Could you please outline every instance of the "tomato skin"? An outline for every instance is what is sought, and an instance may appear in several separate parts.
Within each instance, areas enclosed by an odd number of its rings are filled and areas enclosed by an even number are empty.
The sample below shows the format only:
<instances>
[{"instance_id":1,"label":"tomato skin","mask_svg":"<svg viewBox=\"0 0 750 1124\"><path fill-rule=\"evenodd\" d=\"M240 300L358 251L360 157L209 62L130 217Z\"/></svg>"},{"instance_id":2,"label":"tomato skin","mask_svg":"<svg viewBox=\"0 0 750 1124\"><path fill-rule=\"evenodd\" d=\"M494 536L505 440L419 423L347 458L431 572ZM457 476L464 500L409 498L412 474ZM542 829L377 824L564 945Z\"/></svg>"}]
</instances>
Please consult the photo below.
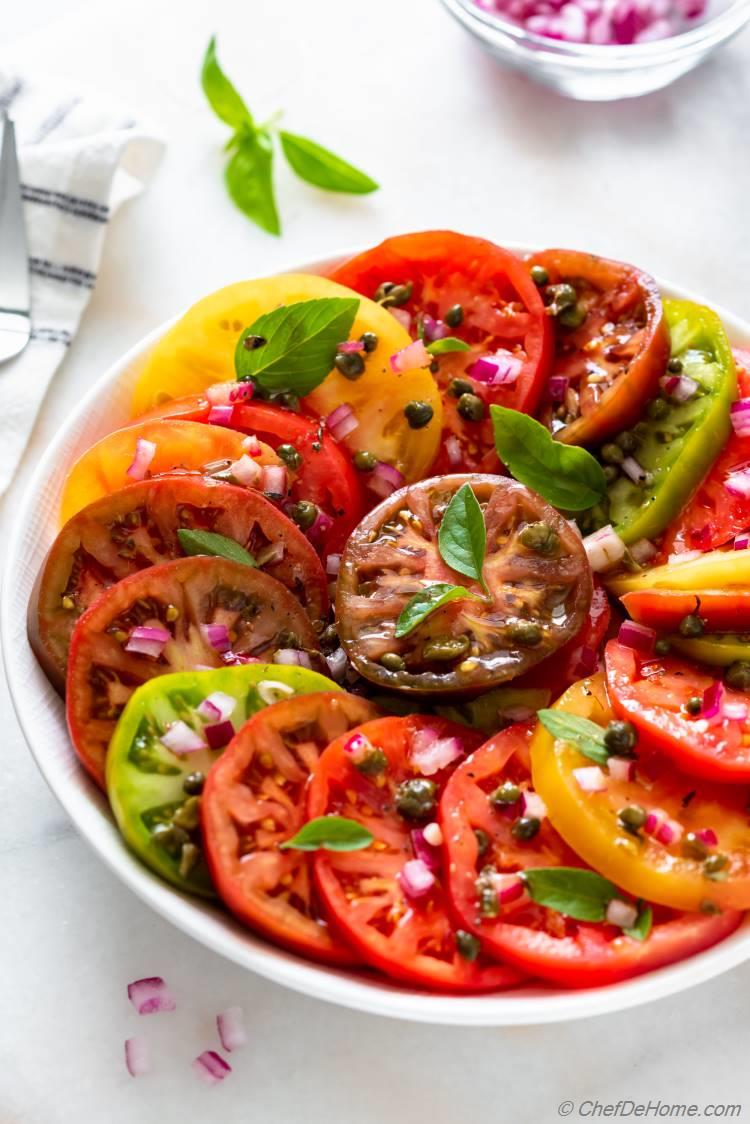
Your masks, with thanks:
<instances>
[{"instance_id":1,"label":"tomato skin","mask_svg":"<svg viewBox=\"0 0 750 1124\"><path fill-rule=\"evenodd\" d=\"M359 961L347 943L337 938L328 925L311 885L311 855L301 851L279 850L279 844L295 835L304 822L304 794L311 772L329 740L376 716L377 710L364 699L338 691L334 693L321 692L275 703L247 721L209 772L200 808L205 851L216 889L226 905L244 924L297 953L330 964L352 964ZM297 904L282 893L276 894L281 878L287 879ZM308 734L297 752L294 734L303 727ZM274 821L273 829L262 822L269 815ZM263 760L265 754L272 760L269 766Z\"/></svg>"},{"instance_id":2,"label":"tomato skin","mask_svg":"<svg viewBox=\"0 0 750 1124\"><path fill-rule=\"evenodd\" d=\"M591 762L569 743L555 739L539 724L531 742L531 761L534 786L546 803L550 820L567 844L593 868L636 897L686 912L750 909L750 831L747 818L748 788L712 783L682 772L671 759L657 752L643 735L638 739L635 779L619 781L610 775L604 792L585 793L575 779L574 770ZM683 852L680 842L666 845L646 834L635 837L618 825L619 809L636 803L646 810L661 809L687 833L711 827L719 838L715 852L725 855L728 861L723 881L706 877L701 860ZM587 718L603 727L615 717L607 696L603 673L575 683L555 705L555 709Z\"/></svg>"},{"instance_id":3,"label":"tomato skin","mask_svg":"<svg viewBox=\"0 0 750 1124\"><path fill-rule=\"evenodd\" d=\"M683 618L688 615L697 613L704 621L707 630L711 632L743 631L750 628L750 590L697 590L693 592L655 589L625 593L622 597L622 604L634 620L662 632L676 632Z\"/></svg>"},{"instance_id":4,"label":"tomato skin","mask_svg":"<svg viewBox=\"0 0 750 1124\"><path fill-rule=\"evenodd\" d=\"M430 472L437 474L465 471L496 472L499 467L488 409L482 423L469 422L458 413L456 399L446 392L449 382L456 377L467 378L466 369L479 355L513 347L524 365L514 385L491 387L473 379L474 391L488 405L495 403L533 414L545 383L552 354L552 331L537 289L530 278L527 267L508 251L488 241L448 231L426 231L393 237L334 268L331 278L371 298L382 282L413 283L412 297L401 308L412 316L412 335L417 336L417 315L423 313L441 320L450 307L459 303L464 311L463 322L449 331L472 346L471 352L458 352L439 357L436 378L443 398L444 424L440 447ZM452 438L460 444L460 454L450 457L446 449L446 439Z\"/></svg>"},{"instance_id":5,"label":"tomato skin","mask_svg":"<svg viewBox=\"0 0 750 1124\"><path fill-rule=\"evenodd\" d=\"M586 379L586 390L580 396L581 415L562 428L554 429L551 424L552 406L547 402L543 409L545 420L560 441L571 444L597 444L610 435L636 422L646 401L657 392L659 376L663 374L669 357L669 335L664 321L661 300L655 281L647 274L627 264L578 251L552 249L530 256L529 265L540 265L548 271L550 284L571 283L579 290L585 289L584 303L592 302L593 307L581 327L571 330L555 326L557 356L553 361L553 373ZM599 334L607 321L617 323L629 314L642 326L634 332L639 344L635 357L618 371L622 359L610 360L609 349L617 346L617 330ZM598 369L613 367L614 380L603 395L587 383L588 363L594 363Z\"/></svg>"},{"instance_id":6,"label":"tomato skin","mask_svg":"<svg viewBox=\"0 0 750 1124\"><path fill-rule=\"evenodd\" d=\"M524 785L529 777L529 745L534 723L515 724L493 737L457 767L445 787L440 806L440 821L451 875L449 885L452 904L462 925L478 937L487 953L528 973L567 987L579 988L608 985L687 957L716 943L739 926L742 915L737 911L714 916L674 914L660 910L647 940L640 942L608 925L569 921L557 912L534 904L528 898L503 906L497 918L478 917L475 881L480 869L489 863L503 873L539 866L585 866L564 842L547 819L536 836L527 842L517 842L511 834L512 819L491 806L488 794L506 779ZM490 840L487 851L480 856L475 830L483 830Z\"/></svg>"},{"instance_id":7,"label":"tomato skin","mask_svg":"<svg viewBox=\"0 0 750 1124\"><path fill-rule=\"evenodd\" d=\"M750 746L744 745L745 735L750 728L746 722L726 718L711 720L688 715L685 705L690 697L701 697L714 684L716 676L694 664L671 656L644 660L615 639L606 646L605 659L608 691L612 705L618 716L631 722L647 736L654 749L669 756L687 773L702 778L730 784L750 784ZM725 687L726 701L746 703L748 695Z\"/></svg>"},{"instance_id":8,"label":"tomato skin","mask_svg":"<svg viewBox=\"0 0 750 1124\"><path fill-rule=\"evenodd\" d=\"M488 961L482 956L473 962L461 958L455 946L455 930L446 909L445 875L438 870L436 884L424 900L410 900L402 890L398 875L404 863L414 857L410 831L419 824L406 822L396 811L392 799L398 784L419 774L408 759L411 740L420 730L431 729L440 737L457 736L466 749L474 749L482 739L474 732L440 719L415 715L405 718L389 717L366 723L356 730L387 755L388 765L380 785L356 770L345 748L349 736L332 741L322 756L309 787L307 810L310 819L333 812L364 823L376 838L366 850L344 854L317 851L314 858L315 881L333 924L368 963L400 981L447 992L491 991L518 983L522 977L511 968ZM431 777L441 788L449 771L445 769ZM369 889L374 880L378 889Z\"/></svg>"}]
</instances>

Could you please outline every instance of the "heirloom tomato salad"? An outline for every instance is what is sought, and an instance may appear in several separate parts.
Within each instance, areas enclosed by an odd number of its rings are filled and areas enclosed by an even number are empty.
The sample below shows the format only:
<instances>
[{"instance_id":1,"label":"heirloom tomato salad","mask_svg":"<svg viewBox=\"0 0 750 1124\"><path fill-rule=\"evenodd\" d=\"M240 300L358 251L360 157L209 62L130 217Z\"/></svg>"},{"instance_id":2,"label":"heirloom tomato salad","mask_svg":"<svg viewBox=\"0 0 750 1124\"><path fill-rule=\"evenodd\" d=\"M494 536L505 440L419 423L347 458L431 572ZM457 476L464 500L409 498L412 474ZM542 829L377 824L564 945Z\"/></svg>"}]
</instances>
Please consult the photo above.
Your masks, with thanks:
<instances>
[{"instance_id":1,"label":"heirloom tomato salad","mask_svg":"<svg viewBox=\"0 0 750 1124\"><path fill-rule=\"evenodd\" d=\"M702 952L737 930L750 903L750 354L732 346L719 316L707 306L667 298L641 268L580 251L550 249L524 257L482 239L439 230L395 237L319 275L289 274L235 284L200 300L152 347L138 379L128 424L101 437L70 469L63 488L60 528L38 578L29 613L29 637L43 669L65 698L72 747L94 783L105 790L123 838L144 864L183 894L218 900L251 931L306 958L419 988L458 993L606 986Z\"/></svg>"}]
</instances>

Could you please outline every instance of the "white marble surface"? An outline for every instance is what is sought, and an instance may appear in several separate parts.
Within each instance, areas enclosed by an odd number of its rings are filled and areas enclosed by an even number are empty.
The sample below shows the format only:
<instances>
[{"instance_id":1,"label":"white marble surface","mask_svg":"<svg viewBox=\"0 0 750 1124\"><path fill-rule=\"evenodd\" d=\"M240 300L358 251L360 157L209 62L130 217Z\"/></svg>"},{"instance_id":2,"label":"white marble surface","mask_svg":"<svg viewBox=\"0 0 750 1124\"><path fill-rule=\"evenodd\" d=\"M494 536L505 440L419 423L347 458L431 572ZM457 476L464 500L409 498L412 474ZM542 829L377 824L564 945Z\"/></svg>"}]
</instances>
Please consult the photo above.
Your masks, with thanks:
<instances>
[{"instance_id":1,"label":"white marble surface","mask_svg":"<svg viewBox=\"0 0 750 1124\"><path fill-rule=\"evenodd\" d=\"M431 0L214 1L71 3L27 0L2 9L2 49L116 93L160 129L170 148L153 190L120 213L111 228L100 280L82 329L48 400L16 489L66 409L115 357L156 323L215 286L400 230L441 225L510 240L577 245L633 260L750 316L747 136L750 101L750 33L746 33L698 73L644 101L601 106L567 103L495 68ZM283 1124L404 1121L451 1124L458 1119L552 1121L561 1100L740 1102L748 1090L746 1059L750 966L654 1007L564 1027L477 1031L397 1024L340 1010L293 995L223 962L151 914L88 852L40 779L23 742L4 687L0 687L0 902L0 1124L180 1124L193 1115L233 1124L262 1118ZM288 128L312 135L364 166L383 182L383 191L364 201L323 197L280 172L278 186L286 233L280 242L263 235L228 205L221 182L219 148L225 133L205 108L196 80L202 48L216 30L223 59L260 117L284 106ZM218 1090L198 1086L186 1063L211 1041L213 1014L232 1002L245 1007L251 1040L229 1080ZM153 972L165 974L181 998L178 1014L138 1021L124 997L126 981ZM122 1039L138 1030L153 1042L155 1071L136 1083L122 1069ZM13 491L2 514L12 518Z\"/></svg>"}]
</instances>

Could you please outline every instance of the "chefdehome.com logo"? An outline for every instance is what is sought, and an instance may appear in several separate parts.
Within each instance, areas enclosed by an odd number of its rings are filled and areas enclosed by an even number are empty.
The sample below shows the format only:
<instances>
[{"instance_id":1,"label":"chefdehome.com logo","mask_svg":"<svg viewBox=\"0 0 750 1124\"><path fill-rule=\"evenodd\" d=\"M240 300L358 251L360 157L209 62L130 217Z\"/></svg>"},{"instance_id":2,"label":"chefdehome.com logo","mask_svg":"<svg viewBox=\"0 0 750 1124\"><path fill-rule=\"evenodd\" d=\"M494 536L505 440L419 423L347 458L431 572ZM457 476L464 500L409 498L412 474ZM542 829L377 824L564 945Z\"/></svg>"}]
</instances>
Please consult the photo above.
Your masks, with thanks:
<instances>
[{"instance_id":1,"label":"chefdehome.com logo","mask_svg":"<svg viewBox=\"0 0 750 1124\"><path fill-rule=\"evenodd\" d=\"M603 1102L596 1099L585 1099L578 1102L571 1100L564 1100L556 1107L559 1117L577 1116L586 1119L614 1118L623 1119L741 1119L744 1107L740 1104L705 1104L671 1103L660 1100L636 1101L628 1099L611 1102Z\"/></svg>"}]
</instances>

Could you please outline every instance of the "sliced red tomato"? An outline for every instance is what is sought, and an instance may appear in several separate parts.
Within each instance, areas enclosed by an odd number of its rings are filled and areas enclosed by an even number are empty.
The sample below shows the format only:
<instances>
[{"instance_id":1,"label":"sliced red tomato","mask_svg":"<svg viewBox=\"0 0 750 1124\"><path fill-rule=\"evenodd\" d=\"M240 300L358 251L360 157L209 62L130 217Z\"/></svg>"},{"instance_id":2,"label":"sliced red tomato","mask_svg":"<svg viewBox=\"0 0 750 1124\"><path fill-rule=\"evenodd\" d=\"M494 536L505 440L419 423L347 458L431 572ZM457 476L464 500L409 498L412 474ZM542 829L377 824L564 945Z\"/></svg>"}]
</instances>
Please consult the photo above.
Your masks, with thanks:
<instances>
[{"instance_id":1,"label":"sliced red tomato","mask_svg":"<svg viewBox=\"0 0 750 1124\"><path fill-rule=\"evenodd\" d=\"M335 441L320 421L266 402L242 401L235 404L227 424L232 428L255 436L275 452L282 445L292 445L303 459L298 469L287 466L290 485L289 501L307 500L315 503L331 524L314 536L314 544L323 556L341 551L349 535L364 513L365 505L360 474L355 470L350 453ZM171 400L151 411L147 416L206 422L211 408L207 399L200 394L192 397Z\"/></svg>"},{"instance_id":2,"label":"sliced red tomato","mask_svg":"<svg viewBox=\"0 0 750 1124\"><path fill-rule=\"evenodd\" d=\"M443 396L444 426L440 450L431 471L436 474L461 471L497 471L498 465L488 407L494 403L533 414L546 381L551 354L551 330L539 293L529 276L527 267L509 252L485 240L446 231L430 231L394 237L340 265L330 275L333 279L373 299L384 283L412 286L410 296L395 309L399 319L407 318L414 339L424 329L429 340L431 321L439 321L438 334L456 336L471 346L471 351L447 353L438 357L435 376ZM454 378L466 379L483 405L481 420L470 420L448 387ZM505 381L494 385L467 371L478 358L500 352Z\"/></svg>"},{"instance_id":3,"label":"sliced red tomato","mask_svg":"<svg viewBox=\"0 0 750 1124\"><path fill-rule=\"evenodd\" d=\"M750 695L725 687L710 669L670 656L644 659L631 649L614 640L607 645L605 653L607 687L614 710L646 735L654 748L672 758L686 772L702 778L736 784L750 784ZM704 709L692 715L688 708L689 701L700 700ZM716 702L712 705L710 692L716 695ZM734 717L735 712L746 717Z\"/></svg>"},{"instance_id":4,"label":"sliced red tomato","mask_svg":"<svg viewBox=\"0 0 750 1124\"><path fill-rule=\"evenodd\" d=\"M576 251L553 249L529 257L528 266L542 267L549 277L541 292L554 316L555 333L554 384L547 385L541 419L560 440L573 444L595 444L637 422L646 403L658 391L658 378L664 373L670 352L670 341L656 282L647 274L627 264ZM566 287L570 303L563 300L561 285Z\"/></svg>"},{"instance_id":5,"label":"sliced red tomato","mask_svg":"<svg viewBox=\"0 0 750 1124\"><path fill-rule=\"evenodd\" d=\"M726 482L730 474L750 468L750 437L741 437L732 431L721 453L683 511L666 530L662 543L662 558L694 550L709 551L728 543L734 536L750 527L750 497L735 495L726 490ZM732 349L737 371L739 397L744 398L750 397L750 350Z\"/></svg>"},{"instance_id":6,"label":"sliced red tomato","mask_svg":"<svg viewBox=\"0 0 750 1124\"><path fill-rule=\"evenodd\" d=\"M343 853L316 851L314 862L315 880L332 923L367 962L398 980L445 991L462 992L494 990L520 982L521 977L513 969L491 962L481 955L471 960L460 954L455 927L448 912L445 867L440 849L427 843L420 829L437 814L437 799L450 771L451 754L474 750L482 739L473 730L438 719L415 716L385 718L363 724L356 732L368 748L354 752L348 734L329 745L318 763L308 793L309 818L333 814L360 822L374 835L374 842L365 850ZM382 758L381 770L358 769L355 761L365 762L376 751Z\"/></svg>"},{"instance_id":7,"label":"sliced red tomato","mask_svg":"<svg viewBox=\"0 0 750 1124\"><path fill-rule=\"evenodd\" d=\"M245 724L209 772L201 800L201 813L205 852L215 887L228 908L246 925L298 953L330 963L352 964L358 959L346 944L330 931L313 887L310 855L294 849L279 850L279 845L295 835L304 822L304 797L309 778L328 742L376 716L377 711L368 701L348 694L322 692L280 701L259 712Z\"/></svg>"},{"instance_id":8,"label":"sliced red tomato","mask_svg":"<svg viewBox=\"0 0 750 1124\"><path fill-rule=\"evenodd\" d=\"M605 986L682 959L715 944L737 928L742 916L737 911L717 915L681 914L658 906L653 910L654 925L645 940L637 940L611 924L576 921L532 901L517 874L534 867L586 867L545 817L533 838L519 841L512 831L519 814L520 802L499 806L490 798L503 784L516 786L520 792L533 792L529 760L529 742L535 723L512 726L494 737L459 765L447 783L440 803L440 822L445 843L452 905L465 929L477 936L485 952L528 973L571 988Z\"/></svg>"},{"instance_id":9,"label":"sliced red tomato","mask_svg":"<svg viewBox=\"0 0 750 1124\"><path fill-rule=\"evenodd\" d=\"M520 688L548 688L551 698L555 699L573 683L594 670L597 665L599 651L609 630L612 614L608 595L599 580L595 577L589 613L580 631L556 653L515 680L513 686Z\"/></svg>"},{"instance_id":10,"label":"sliced red tomato","mask_svg":"<svg viewBox=\"0 0 750 1124\"><path fill-rule=\"evenodd\" d=\"M171 672L215 667L250 660L271 660L278 649L295 649L308 652L314 670L326 670L318 657L315 630L300 604L279 581L249 566L219 558L199 556L178 559L134 573L103 592L78 620L71 637L66 694L68 724L75 751L96 781L104 788L104 765L108 744L124 706L137 686L149 679ZM128 649L133 628L158 627L171 636L157 656Z\"/></svg>"},{"instance_id":11,"label":"sliced red tomato","mask_svg":"<svg viewBox=\"0 0 750 1124\"><path fill-rule=\"evenodd\" d=\"M633 619L660 632L676 632L685 616L696 614L700 616L708 632L739 632L750 631L750 589L702 590L694 592L660 589L626 592L621 598L622 604Z\"/></svg>"}]
</instances>

